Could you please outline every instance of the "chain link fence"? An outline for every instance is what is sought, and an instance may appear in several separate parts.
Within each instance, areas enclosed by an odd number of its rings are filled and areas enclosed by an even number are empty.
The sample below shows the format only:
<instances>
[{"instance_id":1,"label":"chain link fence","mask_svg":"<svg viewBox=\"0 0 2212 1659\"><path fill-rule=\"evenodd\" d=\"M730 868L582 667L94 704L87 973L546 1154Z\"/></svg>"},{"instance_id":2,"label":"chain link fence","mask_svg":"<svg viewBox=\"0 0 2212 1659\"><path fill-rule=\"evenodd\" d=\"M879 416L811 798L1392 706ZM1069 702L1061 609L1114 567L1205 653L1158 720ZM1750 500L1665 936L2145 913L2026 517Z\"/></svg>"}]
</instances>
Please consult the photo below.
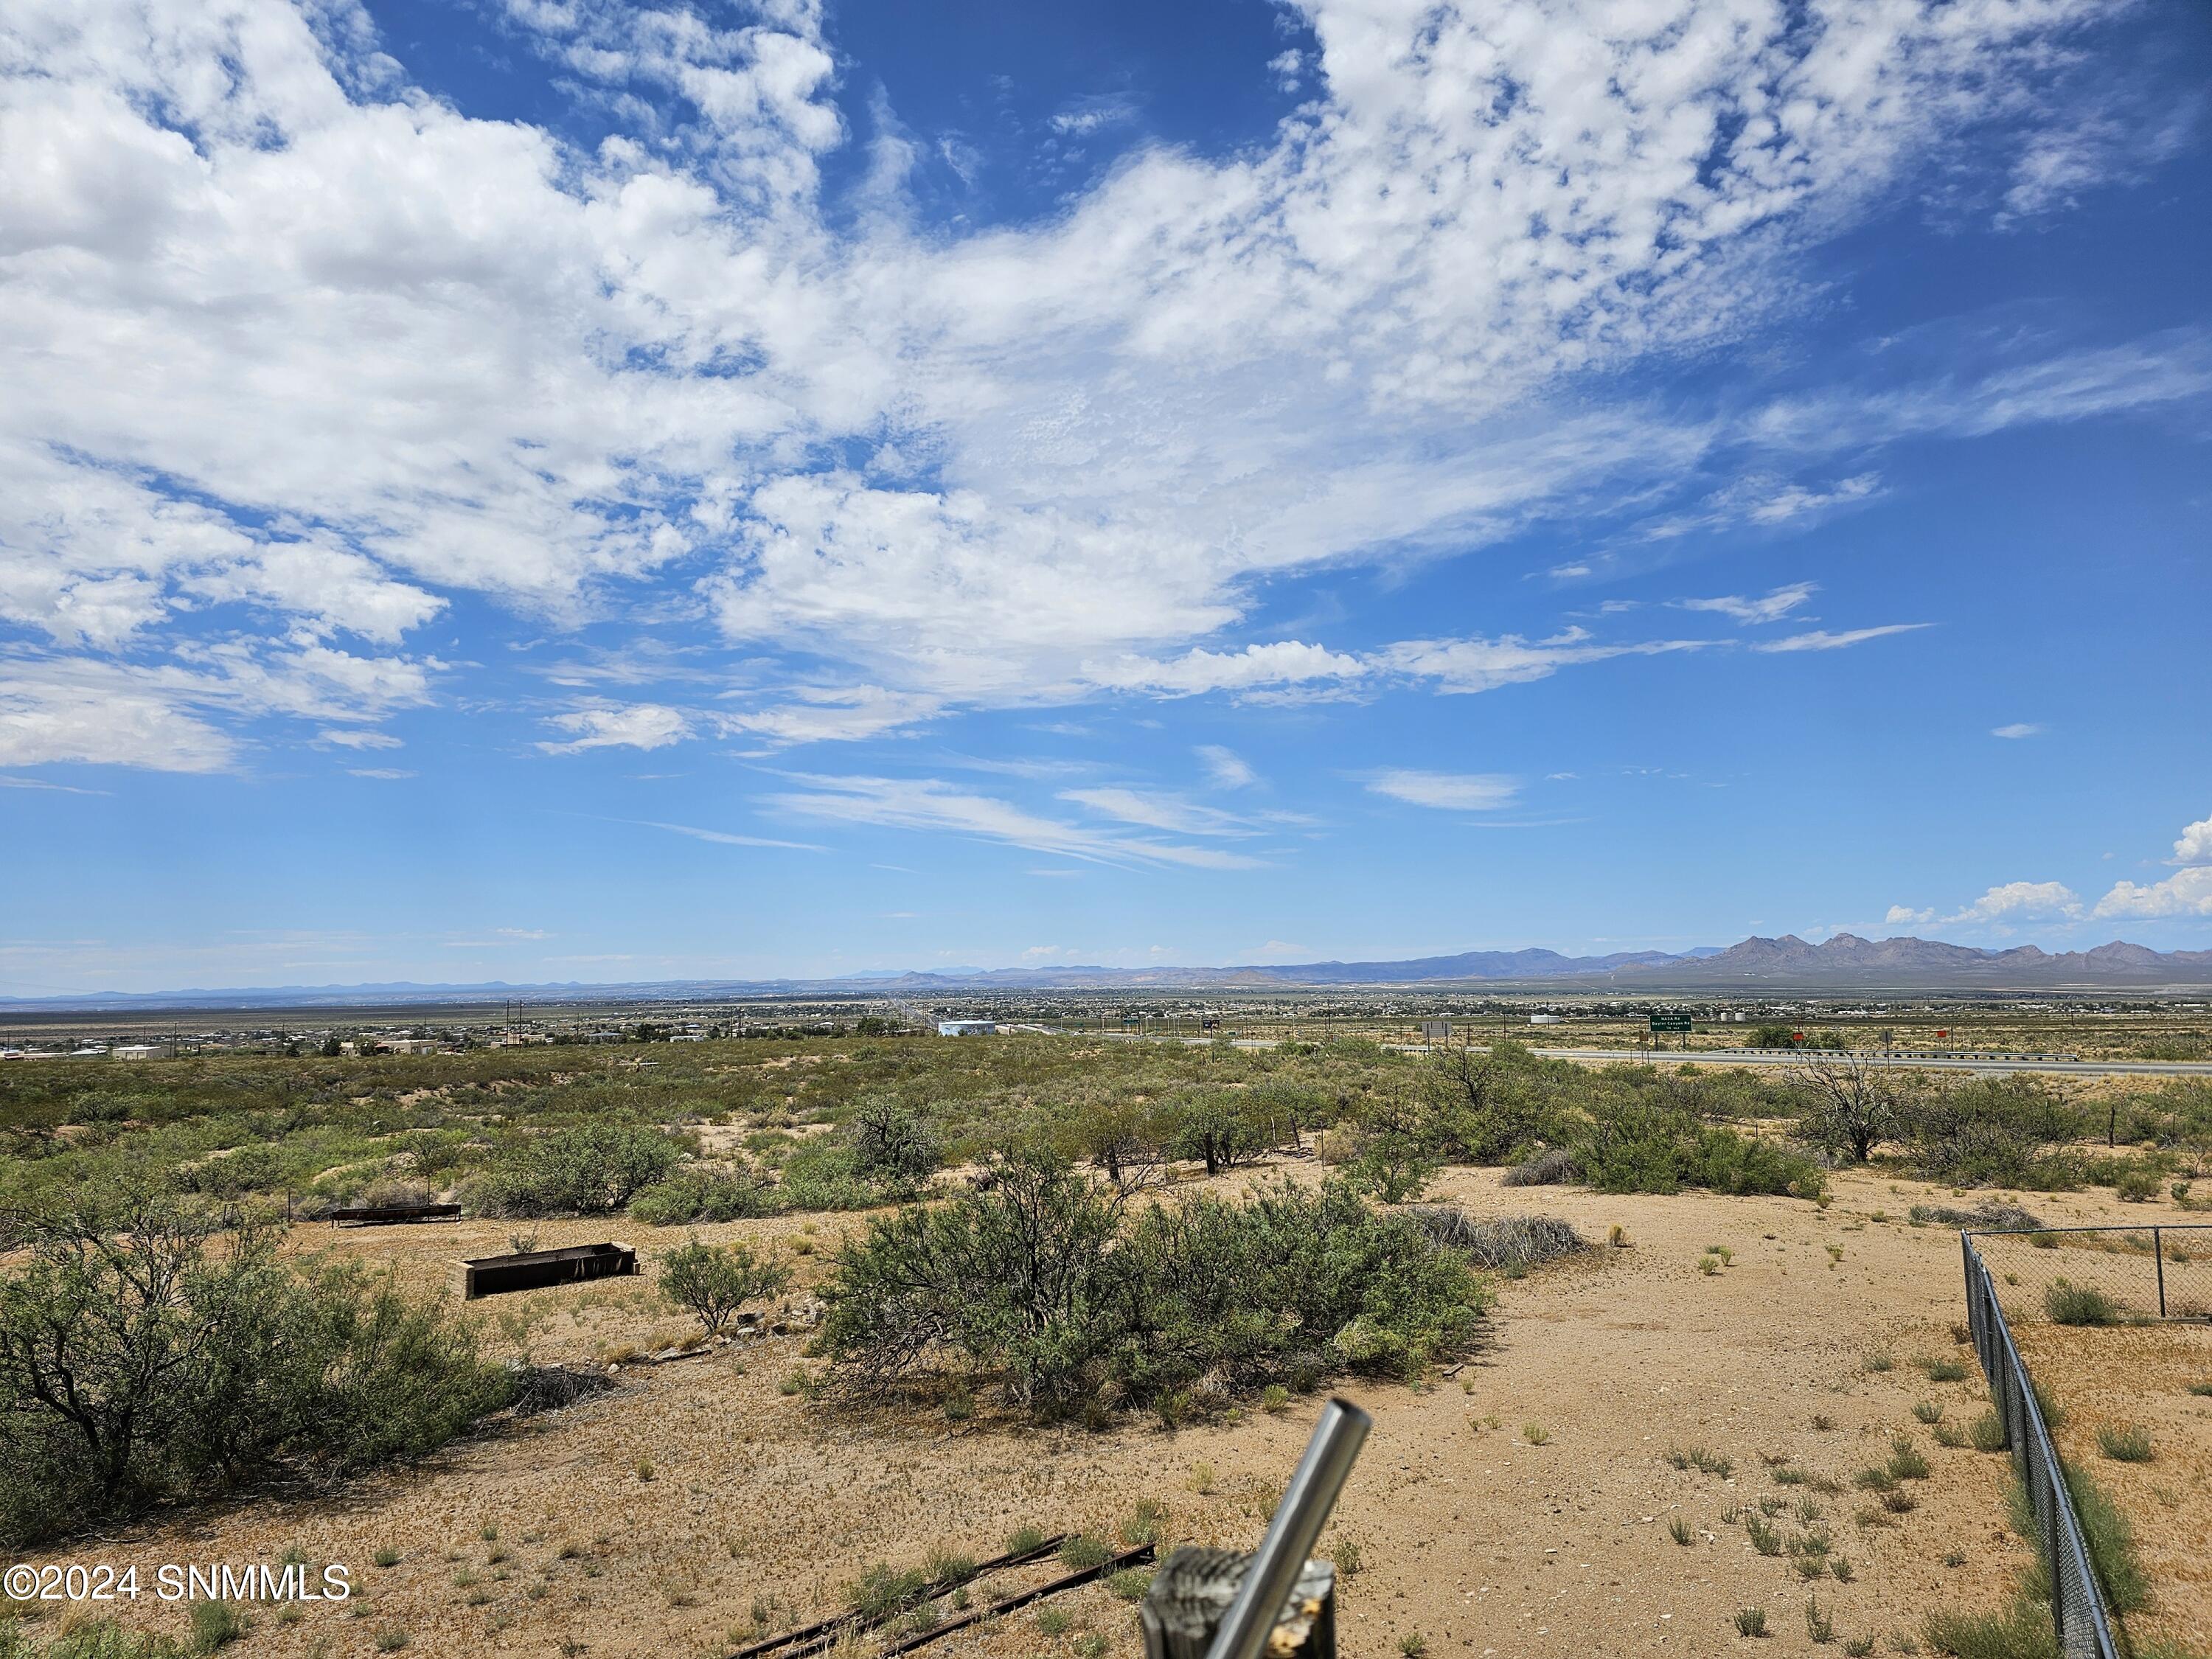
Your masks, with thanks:
<instances>
[{"instance_id":1,"label":"chain link fence","mask_svg":"<svg viewBox=\"0 0 2212 1659\"><path fill-rule=\"evenodd\" d=\"M1996 1284L2007 1318L2014 1326L2043 1321L2071 1325L2120 1324L2150 1320L2212 1322L2212 1224L2134 1227L2083 1227L1996 1231L1975 1229L1970 1236Z\"/></svg>"},{"instance_id":2,"label":"chain link fence","mask_svg":"<svg viewBox=\"0 0 2212 1659\"><path fill-rule=\"evenodd\" d=\"M2082 1529L2029 1373L2017 1350L2007 1314L2079 1324L2161 1318L2205 1318L2212 1262L2212 1226L2041 1230L2033 1232L1961 1232L1970 1330L2014 1462L2032 1507L2060 1653L2067 1659L2117 1659L2121 1650L2095 1577Z\"/></svg>"}]
</instances>

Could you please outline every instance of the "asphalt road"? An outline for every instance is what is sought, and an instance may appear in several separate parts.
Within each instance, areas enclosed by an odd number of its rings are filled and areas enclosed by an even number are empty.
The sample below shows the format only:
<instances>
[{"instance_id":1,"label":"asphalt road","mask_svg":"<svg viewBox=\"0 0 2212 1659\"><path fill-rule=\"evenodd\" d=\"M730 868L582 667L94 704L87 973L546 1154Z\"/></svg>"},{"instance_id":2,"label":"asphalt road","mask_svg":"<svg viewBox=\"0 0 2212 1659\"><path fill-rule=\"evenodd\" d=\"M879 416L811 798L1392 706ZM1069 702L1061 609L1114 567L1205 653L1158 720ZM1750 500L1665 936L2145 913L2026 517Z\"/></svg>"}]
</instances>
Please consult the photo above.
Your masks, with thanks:
<instances>
[{"instance_id":1,"label":"asphalt road","mask_svg":"<svg viewBox=\"0 0 2212 1659\"><path fill-rule=\"evenodd\" d=\"M1952 1054L1937 1056L1907 1054L1855 1056L1879 1067L1910 1070L1960 1070L1981 1074L2021 1073L2088 1077L2127 1076L2212 1078L2212 1062L2081 1060ZM1544 1058L1584 1060L1750 1066L1802 1066L1819 1054L1772 1050L1651 1051L1626 1049L1544 1048L1531 1050ZM1201 1036L1087 1032L1080 1034L1118 1040L1177 1042L1190 1045L1222 1040ZM1279 1040L1230 1038L1231 1046L1246 1050L1276 1048ZM1385 1044L1398 1052L1427 1052L1427 1044ZM1473 1045L1477 1052L1487 1052L1486 1045Z\"/></svg>"}]
</instances>

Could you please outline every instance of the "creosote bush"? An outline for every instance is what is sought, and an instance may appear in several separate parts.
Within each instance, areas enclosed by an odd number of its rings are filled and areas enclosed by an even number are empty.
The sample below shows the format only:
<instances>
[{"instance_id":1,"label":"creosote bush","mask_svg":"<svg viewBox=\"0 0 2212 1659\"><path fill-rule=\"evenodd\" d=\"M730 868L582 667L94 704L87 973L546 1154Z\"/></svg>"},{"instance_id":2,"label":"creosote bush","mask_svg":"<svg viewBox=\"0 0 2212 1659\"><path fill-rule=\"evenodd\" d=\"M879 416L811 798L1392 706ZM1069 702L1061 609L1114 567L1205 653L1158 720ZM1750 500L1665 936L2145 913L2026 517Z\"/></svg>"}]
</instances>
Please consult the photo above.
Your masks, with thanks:
<instances>
[{"instance_id":1,"label":"creosote bush","mask_svg":"<svg viewBox=\"0 0 2212 1659\"><path fill-rule=\"evenodd\" d=\"M444 1301L415 1297L358 1264L283 1256L277 1227L250 1220L229 1228L173 1199L138 1197L86 1205L64 1214L9 1218L23 1253L0 1279L0 1533L11 1544L69 1534L174 1500L204 1498L278 1474L336 1479L441 1444L513 1396L514 1376L480 1358L471 1333Z\"/></svg>"},{"instance_id":2,"label":"creosote bush","mask_svg":"<svg viewBox=\"0 0 2212 1659\"><path fill-rule=\"evenodd\" d=\"M1261 1185L1240 1204L1207 1194L1132 1211L1111 1187L1034 1149L996 1158L985 1189L880 1218L841 1249L824 1294L830 1308L819 1340L849 1387L880 1390L955 1367L1037 1416L1102 1419L1122 1404L1152 1406L1174 1421L1211 1414L1238 1394L1276 1382L1303 1393L1339 1372L1407 1376L1470 1345L1489 1300L1481 1281L1454 1254L1434 1246L1411 1221L1377 1212L1340 1179L1311 1190L1284 1179Z\"/></svg>"},{"instance_id":3,"label":"creosote bush","mask_svg":"<svg viewBox=\"0 0 2212 1659\"><path fill-rule=\"evenodd\" d=\"M715 1335L749 1302L766 1300L783 1293L792 1283L791 1266L773 1252L757 1252L744 1243L719 1245L705 1243L695 1237L662 1260L657 1280L663 1295L694 1314L708 1336Z\"/></svg>"},{"instance_id":4,"label":"creosote bush","mask_svg":"<svg viewBox=\"0 0 2212 1659\"><path fill-rule=\"evenodd\" d=\"M604 1121L521 1137L501 1147L486 1170L467 1186L465 1201L476 1214L516 1217L608 1213L620 1210L635 1195L670 1176L682 1155L675 1142L658 1130Z\"/></svg>"}]
</instances>

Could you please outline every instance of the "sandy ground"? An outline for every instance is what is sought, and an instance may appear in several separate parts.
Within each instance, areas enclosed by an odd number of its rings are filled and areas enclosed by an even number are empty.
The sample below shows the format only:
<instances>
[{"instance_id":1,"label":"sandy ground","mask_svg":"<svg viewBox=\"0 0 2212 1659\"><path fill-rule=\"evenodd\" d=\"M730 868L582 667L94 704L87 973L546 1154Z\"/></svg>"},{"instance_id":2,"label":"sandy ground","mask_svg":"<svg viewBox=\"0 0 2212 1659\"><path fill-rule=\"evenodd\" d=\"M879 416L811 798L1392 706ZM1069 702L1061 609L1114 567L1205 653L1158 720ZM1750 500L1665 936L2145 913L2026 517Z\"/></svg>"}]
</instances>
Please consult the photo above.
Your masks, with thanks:
<instances>
[{"instance_id":1,"label":"sandy ground","mask_svg":"<svg viewBox=\"0 0 2212 1659\"><path fill-rule=\"evenodd\" d=\"M2063 1408L2063 1420L2052 1430L2063 1461L2090 1472L2121 1509L2135 1531L2140 1558L2154 1589L2150 1603L2125 1620L2130 1634L2140 1647L2166 1641L2189 1653L2212 1650L2212 1560L2206 1558L2205 1539L2212 1534L2212 1399L2191 1395L2190 1384L2212 1382L2212 1331L2202 1327L2082 1328L2022 1322L2014 1334L2021 1356L2048 1399ZM2148 1429L2155 1454L2148 1462L2118 1462L2102 1454L2099 1430L2129 1427Z\"/></svg>"},{"instance_id":2,"label":"sandy ground","mask_svg":"<svg viewBox=\"0 0 2212 1659\"><path fill-rule=\"evenodd\" d=\"M2027 1554L2004 1523L2006 1458L1937 1447L1911 1407L1927 1400L1961 1423L1981 1410L1982 1382L1952 1328L1963 1316L1956 1234L1905 1224L1907 1206L1939 1191L1881 1176L1844 1175L1830 1209L1795 1200L1602 1197L1568 1188L1501 1190L1494 1170L1448 1171L1438 1191L1480 1215L1538 1211L1565 1216L1599 1241L1617 1223L1630 1243L1504 1285L1486 1346L1456 1375L1426 1389L1358 1387L1377 1423L1322 1552L1356 1542L1364 1566L1341 1586L1342 1651L1351 1659L1385 1659L1417 1632L1434 1654L1538 1655L1813 1651L1804 1610L1815 1594L1841 1639L1913 1631L1934 1607L1997 1605ZM347 1604L257 1611L243 1654L350 1656L395 1650L604 1656L725 1653L767 1597L778 1628L836 1604L842 1586L873 1560L914 1566L933 1545L988 1555L1016 1526L1109 1531L1144 1497L1168 1504L1170 1540L1253 1544L1319 1406L1171 1433L1137 1420L1108 1433L854 1417L779 1391L804 1342L793 1335L671 1365L623 1367L615 1390L328 1498L202 1510L34 1559L137 1564L275 1561L287 1548L349 1565L362 1593ZM686 1328L638 1279L500 1298L487 1312L538 1316L537 1357L575 1361L674 1338ZM1097 1587L1051 1603L1072 1622L1055 1632L1026 1612L927 1650L952 1656L1140 1652L1130 1608ZM444 1283L453 1258L506 1249L507 1224L477 1223L329 1235L332 1247L395 1261L409 1277ZM1825 1528L1852 1577L1802 1583L1790 1555L1762 1557L1723 1512L1775 1499L1784 1539ZM1886 1515L1850 1482L1910 1431L1934 1465L1907 1514ZM2185 1464L2201 1503L2205 1403L2187 1395L2157 1430L2176 1453L2142 1478L2175 1480ZM702 1233L814 1244L805 1278L850 1217L736 1224ZM656 1255L683 1242L680 1231L550 1222L533 1226L544 1246L617 1235ZM2099 1193L2037 1201L2053 1222L2141 1218ZM2203 1570L2160 1555L2166 1601L2204 1605ZM1730 1478L1673 1468L1665 1454L1696 1444L1734 1462ZM182 1610L143 1603L119 1610L130 1623L180 1629ZM1754 1644L1735 1634L1738 1608L1764 1607L1773 1637ZM1933 1383L1920 1362L1963 1359L1967 1382ZM1696 1271L1708 1244L1734 1251L1723 1272ZM1792 1467L1843 1490L1778 1481ZM1794 1515L1802 1498L1822 1511L1810 1529ZM1678 1516L1692 1529L1685 1547L1667 1529Z\"/></svg>"}]
</instances>

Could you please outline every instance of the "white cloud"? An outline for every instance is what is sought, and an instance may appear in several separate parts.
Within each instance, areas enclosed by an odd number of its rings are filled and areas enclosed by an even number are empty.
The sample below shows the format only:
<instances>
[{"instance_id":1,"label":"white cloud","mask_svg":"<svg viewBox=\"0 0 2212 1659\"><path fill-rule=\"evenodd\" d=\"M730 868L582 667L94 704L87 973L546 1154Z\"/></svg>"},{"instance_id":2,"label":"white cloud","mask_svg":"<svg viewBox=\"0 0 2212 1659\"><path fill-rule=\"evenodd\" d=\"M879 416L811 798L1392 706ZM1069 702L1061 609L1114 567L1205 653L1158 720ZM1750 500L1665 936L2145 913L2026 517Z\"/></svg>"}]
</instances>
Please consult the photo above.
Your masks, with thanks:
<instances>
[{"instance_id":1,"label":"white cloud","mask_svg":"<svg viewBox=\"0 0 2212 1659\"><path fill-rule=\"evenodd\" d=\"M1062 790L1058 799L1085 806L1096 814L1133 824L1177 833L1218 836L1251 834L1246 822L1231 814L1159 793L1115 787Z\"/></svg>"},{"instance_id":2,"label":"white cloud","mask_svg":"<svg viewBox=\"0 0 2212 1659\"><path fill-rule=\"evenodd\" d=\"M680 835L713 844L823 852L828 849L817 844L763 837L673 823L639 820L618 820Z\"/></svg>"},{"instance_id":3,"label":"white cloud","mask_svg":"<svg viewBox=\"0 0 2212 1659\"><path fill-rule=\"evenodd\" d=\"M1991 887L1979 898L1942 920L1945 924L1980 924L2008 920L2057 916L2077 917L2082 913L2079 896L2062 883L2016 881Z\"/></svg>"},{"instance_id":4,"label":"white cloud","mask_svg":"<svg viewBox=\"0 0 2212 1659\"><path fill-rule=\"evenodd\" d=\"M1238 789L1250 787L1258 781L1258 774L1248 763L1225 746L1215 744L1198 745L1194 751L1206 766L1211 780L1217 787L1226 789Z\"/></svg>"},{"instance_id":5,"label":"white cloud","mask_svg":"<svg viewBox=\"0 0 2212 1659\"><path fill-rule=\"evenodd\" d=\"M631 747L649 750L673 744L691 735L691 720L681 711L653 703L585 708L550 716L545 723L574 735L564 741L540 741L537 746L547 754L563 755L605 747Z\"/></svg>"},{"instance_id":6,"label":"white cloud","mask_svg":"<svg viewBox=\"0 0 2212 1659\"><path fill-rule=\"evenodd\" d=\"M1130 657L1084 665L1080 674L1087 683L1106 689L1148 691L1160 696L1180 696L1224 690L1249 690L1255 688L1355 680L1367 673L1367 665L1358 657L1294 641L1246 646L1241 652L1222 653L1200 648L1166 662Z\"/></svg>"},{"instance_id":7,"label":"white cloud","mask_svg":"<svg viewBox=\"0 0 2212 1659\"><path fill-rule=\"evenodd\" d=\"M1389 769L1375 773L1366 780L1366 787L1373 793L1417 805L1454 811L1488 811L1509 805L1516 799L1522 788L1518 779L1501 775L1459 775L1407 769Z\"/></svg>"},{"instance_id":8,"label":"white cloud","mask_svg":"<svg viewBox=\"0 0 2212 1659\"><path fill-rule=\"evenodd\" d=\"M1310 98L1268 140L1219 158L1144 145L1046 220L988 229L918 233L898 142L886 138L857 199L827 193L821 158L847 140L822 6L776 0L714 12L592 0L507 0L507 20L608 136L587 151L522 119L480 119L415 87L366 11L272 0L16 0L0 27L0 349L10 395L0 406L0 619L87 659L207 677L201 648L253 660L345 635L388 647L472 591L559 623L702 602L727 647L814 653L872 689L858 702L801 691L723 720L777 744L880 734L951 707L1225 691L1258 700L1335 695L1382 671L1460 692L1543 677L1562 664L1691 644L1604 647L1575 638L1409 641L1376 663L1298 641L1221 648L1270 579L1334 561L1396 562L1490 546L1546 512L1664 497L1724 463L1746 473L1701 510L1775 525L1866 495L1872 473L1821 485L1822 459L1913 433L1961 434L2170 404L2212 383L2203 339L2184 335L1899 389L1815 391L1746 416L1578 408L1584 378L1735 341L1802 298L1801 258L1993 121L2057 146L2077 126L2041 94L2057 41L2105 9L2096 0L1977 0L1828 9L1808 19L1784 0L1565 10L1539 0L1449 9L1306 0L1313 51L1271 65ZM201 769L239 764L251 720L300 710L237 695L195 701L142 679L137 714L38 704L8 740L23 752ZM655 717L580 710L548 750L665 743L717 722L663 708ZM335 721L373 720L395 690L268 665ZM2016 180L2025 210L2078 187L2081 162L2051 160ZM1127 107L1100 99L1061 112L1066 137L1098 131ZM1873 633L1775 642L1807 650Z\"/></svg>"},{"instance_id":9,"label":"white cloud","mask_svg":"<svg viewBox=\"0 0 2212 1659\"><path fill-rule=\"evenodd\" d=\"M895 692L878 687L829 688L793 688L789 702L756 712L717 715L714 723L726 732L750 732L787 745L822 741L854 741L878 736L927 720L942 709L942 701L933 696Z\"/></svg>"},{"instance_id":10,"label":"white cloud","mask_svg":"<svg viewBox=\"0 0 2212 1659\"><path fill-rule=\"evenodd\" d=\"M379 731L362 729L326 728L317 733L316 741L320 744L358 750L386 750L404 747L404 741L398 738Z\"/></svg>"},{"instance_id":11,"label":"white cloud","mask_svg":"<svg viewBox=\"0 0 2212 1659\"><path fill-rule=\"evenodd\" d=\"M2144 885L2122 879L2098 902L2093 913L2099 917L2154 918L2212 915L2212 866L2197 866L2182 870L2163 880Z\"/></svg>"},{"instance_id":12,"label":"white cloud","mask_svg":"<svg viewBox=\"0 0 2212 1659\"><path fill-rule=\"evenodd\" d=\"M2187 824L2173 844L2172 863L2184 866L2172 876L2154 883L2141 884L2122 879L2097 903L2094 914L2098 916L2153 918L2212 915L2212 816Z\"/></svg>"},{"instance_id":13,"label":"white cloud","mask_svg":"<svg viewBox=\"0 0 2212 1659\"><path fill-rule=\"evenodd\" d=\"M1398 672L1433 682L1441 692L1470 694L1548 678L1562 667L1624 657L1705 649L1711 641L1683 640L1621 643L1597 643L1583 629L1571 628L1548 638L1532 641L1515 635L1492 639L1474 638L1405 641L1385 648L1376 659Z\"/></svg>"},{"instance_id":14,"label":"white cloud","mask_svg":"<svg viewBox=\"0 0 2212 1659\"><path fill-rule=\"evenodd\" d=\"M2186 825L2173 845L2172 862L2185 865L2212 863L2212 815Z\"/></svg>"},{"instance_id":15,"label":"white cloud","mask_svg":"<svg viewBox=\"0 0 2212 1659\"><path fill-rule=\"evenodd\" d=\"M1851 647L1869 641L1923 629L1933 624L1924 623L1881 625L1838 632L1824 629L1810 630L1778 640L1754 642L1750 648L1763 653L1786 653L1832 650Z\"/></svg>"},{"instance_id":16,"label":"white cloud","mask_svg":"<svg viewBox=\"0 0 2212 1659\"><path fill-rule=\"evenodd\" d=\"M1773 623L1801 607L1817 589L1817 585L1808 580L1776 588L1765 596L1755 599L1732 596L1703 599L1686 599L1673 602L1680 608L1722 614L1738 623L1749 625Z\"/></svg>"},{"instance_id":17,"label":"white cloud","mask_svg":"<svg viewBox=\"0 0 2212 1659\"><path fill-rule=\"evenodd\" d=\"M2040 725L2028 722L2015 722L1992 728L1990 735L2002 739L2015 740L2028 738L2040 734L2044 729Z\"/></svg>"},{"instance_id":18,"label":"white cloud","mask_svg":"<svg viewBox=\"0 0 2212 1659\"><path fill-rule=\"evenodd\" d=\"M1911 925L1923 925L1936 921L1936 912L1933 908L1917 909L1901 905L1892 905L1885 915L1885 923L1891 926Z\"/></svg>"},{"instance_id":19,"label":"white cloud","mask_svg":"<svg viewBox=\"0 0 2212 1659\"><path fill-rule=\"evenodd\" d=\"M350 775L366 779L382 781L399 781L415 777L417 774L413 770L393 768L348 768Z\"/></svg>"},{"instance_id":20,"label":"white cloud","mask_svg":"<svg viewBox=\"0 0 2212 1659\"><path fill-rule=\"evenodd\" d=\"M817 819L963 835L1097 862L1125 865L1170 865L1212 869L1258 868L1258 859L1217 849L1090 830L1042 817L1011 803L969 792L940 780L794 775L802 787L769 795L766 804L793 815Z\"/></svg>"}]
</instances>

